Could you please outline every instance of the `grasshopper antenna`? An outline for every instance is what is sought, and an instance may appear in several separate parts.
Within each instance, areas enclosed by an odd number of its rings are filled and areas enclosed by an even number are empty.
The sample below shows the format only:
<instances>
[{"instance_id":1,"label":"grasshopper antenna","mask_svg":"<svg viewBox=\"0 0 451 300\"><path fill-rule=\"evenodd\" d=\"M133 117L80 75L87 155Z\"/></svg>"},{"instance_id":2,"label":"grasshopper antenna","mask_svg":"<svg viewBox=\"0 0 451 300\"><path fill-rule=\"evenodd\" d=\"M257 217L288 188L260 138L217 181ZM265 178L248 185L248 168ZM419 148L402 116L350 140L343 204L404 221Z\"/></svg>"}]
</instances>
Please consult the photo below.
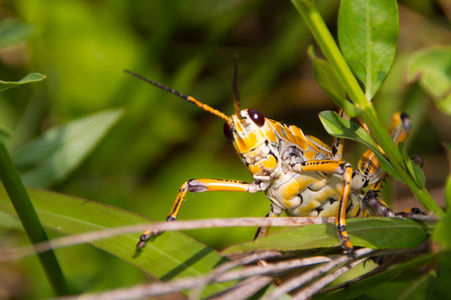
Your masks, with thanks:
<instances>
[{"instance_id":1,"label":"grasshopper antenna","mask_svg":"<svg viewBox=\"0 0 451 300\"><path fill-rule=\"evenodd\" d=\"M163 90L170 92L170 93L179 97L189 102L194 104L200 108L204 110L225 120L228 125L232 125L230 118L226 115L218 110L211 107L206 104L204 104L194 98L190 96L185 95L182 93L176 90L149 79L143 76L128 70L124 70L124 72L125 72L136 77L153 85Z\"/></svg>"},{"instance_id":2,"label":"grasshopper antenna","mask_svg":"<svg viewBox=\"0 0 451 300\"><path fill-rule=\"evenodd\" d=\"M238 87L238 64L237 62L238 56L236 53L233 57L234 68L233 85L233 91L234 105L234 109L236 114L239 115L240 109L241 111L240 104L240 99Z\"/></svg>"}]
</instances>

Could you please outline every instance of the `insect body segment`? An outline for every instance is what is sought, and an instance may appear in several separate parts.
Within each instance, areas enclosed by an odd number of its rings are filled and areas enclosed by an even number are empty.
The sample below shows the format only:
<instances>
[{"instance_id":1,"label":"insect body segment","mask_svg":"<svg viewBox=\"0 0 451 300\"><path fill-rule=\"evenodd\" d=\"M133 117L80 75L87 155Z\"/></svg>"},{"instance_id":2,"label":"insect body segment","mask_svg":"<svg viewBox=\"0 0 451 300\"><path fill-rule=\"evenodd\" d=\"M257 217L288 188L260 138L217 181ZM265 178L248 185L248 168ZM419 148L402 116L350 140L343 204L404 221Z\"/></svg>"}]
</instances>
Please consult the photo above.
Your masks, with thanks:
<instances>
[{"instance_id":1,"label":"insect body segment","mask_svg":"<svg viewBox=\"0 0 451 300\"><path fill-rule=\"evenodd\" d=\"M249 183L234 180L194 179L186 181L181 187L166 221L175 221L187 192L232 191L254 193L262 191L271 201L271 208L268 217L276 217L285 211L288 216L307 216L336 217L336 226L338 235L345 253L352 254L353 248L346 230L346 217L377 215L386 216L394 216L377 194L385 174L373 152L367 151L360 160L358 170L353 170L350 164L342 160L342 140L336 137L331 148L315 137L304 134L300 128L283 124L265 117L256 109L239 109L239 98L235 91L235 114L228 117L221 112L204 104L193 98L154 82L132 72L127 72L156 86L172 93L225 120L224 134L232 143L239 157L252 173L253 182ZM398 112L394 117L390 133L396 143L406 140L410 127L410 121L407 115ZM153 233L147 230L141 237L137 247L143 247ZM265 236L270 228L258 228L255 238ZM369 187L368 194L362 189ZM345 116L341 110L340 115Z\"/></svg>"}]
</instances>

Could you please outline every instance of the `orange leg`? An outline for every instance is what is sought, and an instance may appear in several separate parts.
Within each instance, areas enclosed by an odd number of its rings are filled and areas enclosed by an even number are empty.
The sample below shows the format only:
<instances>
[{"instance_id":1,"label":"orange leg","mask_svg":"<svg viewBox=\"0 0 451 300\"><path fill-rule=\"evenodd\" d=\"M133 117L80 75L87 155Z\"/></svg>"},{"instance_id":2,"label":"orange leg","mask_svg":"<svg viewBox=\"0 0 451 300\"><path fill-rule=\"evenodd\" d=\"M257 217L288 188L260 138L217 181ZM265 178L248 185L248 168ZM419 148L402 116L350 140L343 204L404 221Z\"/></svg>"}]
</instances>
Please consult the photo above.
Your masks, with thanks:
<instances>
[{"instance_id":1,"label":"orange leg","mask_svg":"<svg viewBox=\"0 0 451 300\"><path fill-rule=\"evenodd\" d=\"M202 179L192 179L185 182L180 188L173 206L166 220L167 222L176 220L182 204L188 191L196 193L211 191L233 191L254 193L262 190L258 184L252 183L251 184L240 181L230 180ZM140 240L137 245L138 249L144 247L147 241L155 234L151 230L147 230L140 236Z\"/></svg>"},{"instance_id":2,"label":"orange leg","mask_svg":"<svg viewBox=\"0 0 451 300\"><path fill-rule=\"evenodd\" d=\"M344 180L339 207L336 218L336 226L338 235L345 253L353 257L354 252L353 247L349 239L349 236L346 230L346 211L348 199L350 192L352 177L352 168L350 164L342 161L326 160L314 160L312 161L308 161L302 162L293 167L294 170L298 170L301 172L321 172L332 173L342 175Z\"/></svg>"}]
</instances>

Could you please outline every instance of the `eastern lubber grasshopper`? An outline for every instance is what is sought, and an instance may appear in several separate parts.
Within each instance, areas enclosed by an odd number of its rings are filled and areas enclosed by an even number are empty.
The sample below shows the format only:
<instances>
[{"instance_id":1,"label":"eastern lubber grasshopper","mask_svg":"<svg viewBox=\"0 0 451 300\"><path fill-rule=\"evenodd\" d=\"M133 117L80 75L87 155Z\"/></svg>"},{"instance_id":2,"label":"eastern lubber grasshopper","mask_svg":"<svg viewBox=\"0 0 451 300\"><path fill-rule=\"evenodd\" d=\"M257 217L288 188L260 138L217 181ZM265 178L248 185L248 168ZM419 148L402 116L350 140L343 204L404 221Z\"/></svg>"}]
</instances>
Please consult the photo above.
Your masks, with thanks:
<instances>
[{"instance_id":1,"label":"eastern lubber grasshopper","mask_svg":"<svg viewBox=\"0 0 451 300\"><path fill-rule=\"evenodd\" d=\"M211 191L233 191L253 193L262 192L271 200L271 208L266 217L278 217L284 210L288 216L307 216L336 217L336 227L344 252L352 256L353 248L346 230L346 217L367 216L377 216L394 217L395 215L378 196L378 192L386 173L381 167L374 153L368 150L359 161L357 170L352 169L350 164L342 160L343 140L335 137L331 148L315 137L304 134L300 128L265 118L257 109L241 109L236 84L237 71L235 67L234 92L234 113L231 117L193 98L130 71L126 72L179 97L224 120L224 134L232 142L237 154L253 175L254 182L250 183L232 180L202 179L190 179L181 186L173 206L166 221L176 221L181 206L188 191L196 193ZM405 113L395 113L389 133L396 144L405 140L410 130L410 119ZM149 230L143 233L137 245L139 249L144 246L153 233ZM254 238L267 235L269 227L259 227ZM340 116L348 117L340 110ZM361 122L365 129L365 123Z\"/></svg>"}]
</instances>

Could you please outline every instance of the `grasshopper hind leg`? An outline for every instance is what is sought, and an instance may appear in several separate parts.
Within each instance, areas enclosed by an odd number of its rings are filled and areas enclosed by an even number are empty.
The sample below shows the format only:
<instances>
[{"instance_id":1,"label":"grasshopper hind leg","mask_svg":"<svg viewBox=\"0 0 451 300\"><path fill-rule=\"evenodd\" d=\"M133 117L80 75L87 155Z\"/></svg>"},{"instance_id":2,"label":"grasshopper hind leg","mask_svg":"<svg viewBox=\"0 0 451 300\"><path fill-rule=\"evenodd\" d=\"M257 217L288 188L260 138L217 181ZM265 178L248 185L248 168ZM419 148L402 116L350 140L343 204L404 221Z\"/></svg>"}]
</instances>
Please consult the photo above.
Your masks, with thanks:
<instances>
[{"instance_id":1,"label":"grasshopper hind leg","mask_svg":"<svg viewBox=\"0 0 451 300\"><path fill-rule=\"evenodd\" d=\"M382 217L395 217L395 213L391 210L388 207L381 199L378 194L376 190L370 189L366 194L363 200L363 204L370 208L373 212L373 213L378 215Z\"/></svg>"}]
</instances>

